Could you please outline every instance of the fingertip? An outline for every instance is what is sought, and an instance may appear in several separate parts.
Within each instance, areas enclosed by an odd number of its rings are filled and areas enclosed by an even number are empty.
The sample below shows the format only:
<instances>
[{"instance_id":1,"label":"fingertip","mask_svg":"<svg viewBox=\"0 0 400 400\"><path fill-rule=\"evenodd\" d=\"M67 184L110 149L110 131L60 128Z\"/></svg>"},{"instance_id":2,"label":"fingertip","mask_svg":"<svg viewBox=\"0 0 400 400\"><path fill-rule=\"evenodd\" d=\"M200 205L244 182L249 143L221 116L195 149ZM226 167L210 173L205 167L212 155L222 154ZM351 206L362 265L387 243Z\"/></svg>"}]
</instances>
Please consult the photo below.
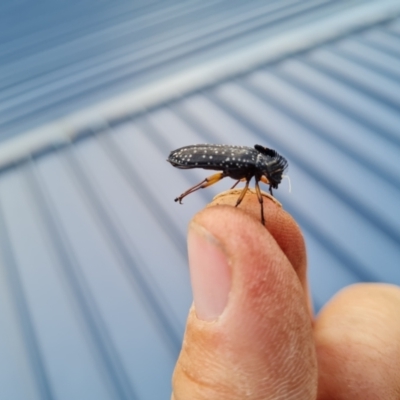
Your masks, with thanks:
<instances>
[{"instance_id":1,"label":"fingertip","mask_svg":"<svg viewBox=\"0 0 400 400\"><path fill-rule=\"evenodd\" d=\"M307 277L307 258L304 238L299 226L292 216L283 208L282 204L273 197L266 193L262 192L264 209L265 227L273 237L293 267L303 287L308 300L308 302L311 316L312 310ZM237 209L243 211L254 220L260 221L260 205L256 194L249 191ZM215 197L207 207L208 208L216 206L231 206L235 207L237 199L242 190L231 190L222 193ZM224 225L226 224L223 213L214 220Z\"/></svg>"}]
</instances>

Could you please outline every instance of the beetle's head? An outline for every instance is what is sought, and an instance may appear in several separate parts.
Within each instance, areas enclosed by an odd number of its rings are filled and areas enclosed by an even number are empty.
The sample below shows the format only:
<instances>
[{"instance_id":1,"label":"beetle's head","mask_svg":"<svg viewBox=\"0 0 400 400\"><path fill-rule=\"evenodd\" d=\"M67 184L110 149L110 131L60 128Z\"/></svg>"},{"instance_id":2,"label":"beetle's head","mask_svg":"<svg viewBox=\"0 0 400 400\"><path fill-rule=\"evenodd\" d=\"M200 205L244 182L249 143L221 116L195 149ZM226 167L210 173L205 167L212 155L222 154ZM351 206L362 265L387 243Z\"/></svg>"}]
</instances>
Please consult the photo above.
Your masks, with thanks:
<instances>
[{"instance_id":1,"label":"beetle's head","mask_svg":"<svg viewBox=\"0 0 400 400\"><path fill-rule=\"evenodd\" d=\"M286 159L274 150L259 145L255 145L255 149L261 153L257 159L257 166L262 174L266 177L272 188L276 189L281 182L285 169L288 167L288 163Z\"/></svg>"},{"instance_id":2,"label":"beetle's head","mask_svg":"<svg viewBox=\"0 0 400 400\"><path fill-rule=\"evenodd\" d=\"M280 183L281 183L284 172L288 165L287 160L283 157L279 155L277 155L277 157L271 160L268 164L267 168L264 170L264 174L268 179L272 187L276 189Z\"/></svg>"}]
</instances>

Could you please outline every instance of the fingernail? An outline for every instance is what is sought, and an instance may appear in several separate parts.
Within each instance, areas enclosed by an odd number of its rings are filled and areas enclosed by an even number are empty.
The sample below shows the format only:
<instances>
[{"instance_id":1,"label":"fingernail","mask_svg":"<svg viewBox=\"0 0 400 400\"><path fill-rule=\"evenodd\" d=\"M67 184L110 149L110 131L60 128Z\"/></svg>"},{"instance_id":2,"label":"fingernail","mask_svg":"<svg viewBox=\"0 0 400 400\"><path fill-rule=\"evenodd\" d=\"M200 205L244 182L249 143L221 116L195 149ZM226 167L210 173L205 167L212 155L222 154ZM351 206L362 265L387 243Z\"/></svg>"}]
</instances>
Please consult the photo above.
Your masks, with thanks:
<instances>
[{"instance_id":1,"label":"fingernail","mask_svg":"<svg viewBox=\"0 0 400 400\"><path fill-rule=\"evenodd\" d=\"M190 272L196 314L199 319L207 321L212 321L218 318L222 313L226 306L231 285L231 272L227 258L217 239L213 236L204 228L196 223L192 222L189 229L188 238L188 248Z\"/></svg>"}]
</instances>

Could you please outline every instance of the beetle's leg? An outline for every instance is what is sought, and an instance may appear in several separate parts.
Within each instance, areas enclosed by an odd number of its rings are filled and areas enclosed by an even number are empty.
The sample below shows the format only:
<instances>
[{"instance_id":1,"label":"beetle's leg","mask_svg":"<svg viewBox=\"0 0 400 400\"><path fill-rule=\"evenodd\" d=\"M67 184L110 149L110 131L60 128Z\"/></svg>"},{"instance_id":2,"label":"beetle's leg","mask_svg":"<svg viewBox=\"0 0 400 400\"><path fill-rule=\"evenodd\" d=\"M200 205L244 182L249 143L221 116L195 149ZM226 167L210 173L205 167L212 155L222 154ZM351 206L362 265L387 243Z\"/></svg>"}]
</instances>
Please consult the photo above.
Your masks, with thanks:
<instances>
[{"instance_id":1,"label":"beetle's leg","mask_svg":"<svg viewBox=\"0 0 400 400\"><path fill-rule=\"evenodd\" d=\"M264 214L263 203L263 199L257 178L255 180L255 185L256 193L258 198L259 204L260 202L261 214L261 222L264 226L265 224Z\"/></svg>"},{"instance_id":2,"label":"beetle's leg","mask_svg":"<svg viewBox=\"0 0 400 400\"><path fill-rule=\"evenodd\" d=\"M268 185L269 185L269 191L272 196L273 196L272 188L271 184L265 176L261 176L260 181Z\"/></svg>"},{"instance_id":3,"label":"beetle's leg","mask_svg":"<svg viewBox=\"0 0 400 400\"><path fill-rule=\"evenodd\" d=\"M235 188L237 185L242 179L238 179L240 180L237 180L231 188L231 190Z\"/></svg>"},{"instance_id":4,"label":"beetle's leg","mask_svg":"<svg viewBox=\"0 0 400 400\"><path fill-rule=\"evenodd\" d=\"M188 195L199 189L205 188L212 185L227 176L224 171L210 176L206 178L198 184L187 190L174 200L176 203L178 200L181 205L182 203L182 199Z\"/></svg>"},{"instance_id":5,"label":"beetle's leg","mask_svg":"<svg viewBox=\"0 0 400 400\"><path fill-rule=\"evenodd\" d=\"M249 184L250 180L248 180L247 179L246 184L241 193L238 199L237 200L235 207L237 207L242 201L248 189Z\"/></svg>"}]
</instances>

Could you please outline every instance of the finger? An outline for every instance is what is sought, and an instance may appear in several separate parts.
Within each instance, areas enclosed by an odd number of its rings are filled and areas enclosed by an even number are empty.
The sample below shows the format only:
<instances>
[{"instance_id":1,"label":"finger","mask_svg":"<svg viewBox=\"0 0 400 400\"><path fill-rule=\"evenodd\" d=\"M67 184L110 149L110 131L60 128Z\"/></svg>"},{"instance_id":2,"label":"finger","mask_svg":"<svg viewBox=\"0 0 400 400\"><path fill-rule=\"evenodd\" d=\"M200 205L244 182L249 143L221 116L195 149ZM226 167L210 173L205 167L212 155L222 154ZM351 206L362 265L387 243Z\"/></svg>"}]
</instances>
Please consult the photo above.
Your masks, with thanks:
<instances>
[{"instance_id":1,"label":"finger","mask_svg":"<svg viewBox=\"0 0 400 400\"><path fill-rule=\"evenodd\" d=\"M264 201L264 213L266 221L266 227L277 243L292 265L304 289L311 315L312 315L312 305L307 276L307 262L304 239L300 229L298 225L291 215L285 211L277 200L268 194L262 192ZM260 207L257 196L254 194L247 194L241 203L239 208L249 214L255 219L260 220ZM241 191L240 189L225 192L215 197L209 206L222 205L228 205L235 206L237 198Z\"/></svg>"},{"instance_id":2,"label":"finger","mask_svg":"<svg viewBox=\"0 0 400 400\"><path fill-rule=\"evenodd\" d=\"M319 400L375 399L396 400L400 399L400 288L391 285L377 284L359 284L347 288L339 293L322 311L315 323L315 336L319 367L319 385L318 396Z\"/></svg>"},{"instance_id":3,"label":"finger","mask_svg":"<svg viewBox=\"0 0 400 400\"><path fill-rule=\"evenodd\" d=\"M240 208L222 206L208 208L195 216L189 230L188 245L194 303L189 315L182 350L174 372L172 400L272 399L279 398L311 399L316 397L316 360L310 320L303 288L288 258L272 236L260 223L259 215L255 219ZM266 207L265 218L272 222L278 206ZM297 236L290 230L290 225L281 226L288 236ZM300 246L298 258L304 257L304 247ZM296 257L293 253L291 257L295 263ZM282 233L282 244L286 242Z\"/></svg>"}]
</instances>

